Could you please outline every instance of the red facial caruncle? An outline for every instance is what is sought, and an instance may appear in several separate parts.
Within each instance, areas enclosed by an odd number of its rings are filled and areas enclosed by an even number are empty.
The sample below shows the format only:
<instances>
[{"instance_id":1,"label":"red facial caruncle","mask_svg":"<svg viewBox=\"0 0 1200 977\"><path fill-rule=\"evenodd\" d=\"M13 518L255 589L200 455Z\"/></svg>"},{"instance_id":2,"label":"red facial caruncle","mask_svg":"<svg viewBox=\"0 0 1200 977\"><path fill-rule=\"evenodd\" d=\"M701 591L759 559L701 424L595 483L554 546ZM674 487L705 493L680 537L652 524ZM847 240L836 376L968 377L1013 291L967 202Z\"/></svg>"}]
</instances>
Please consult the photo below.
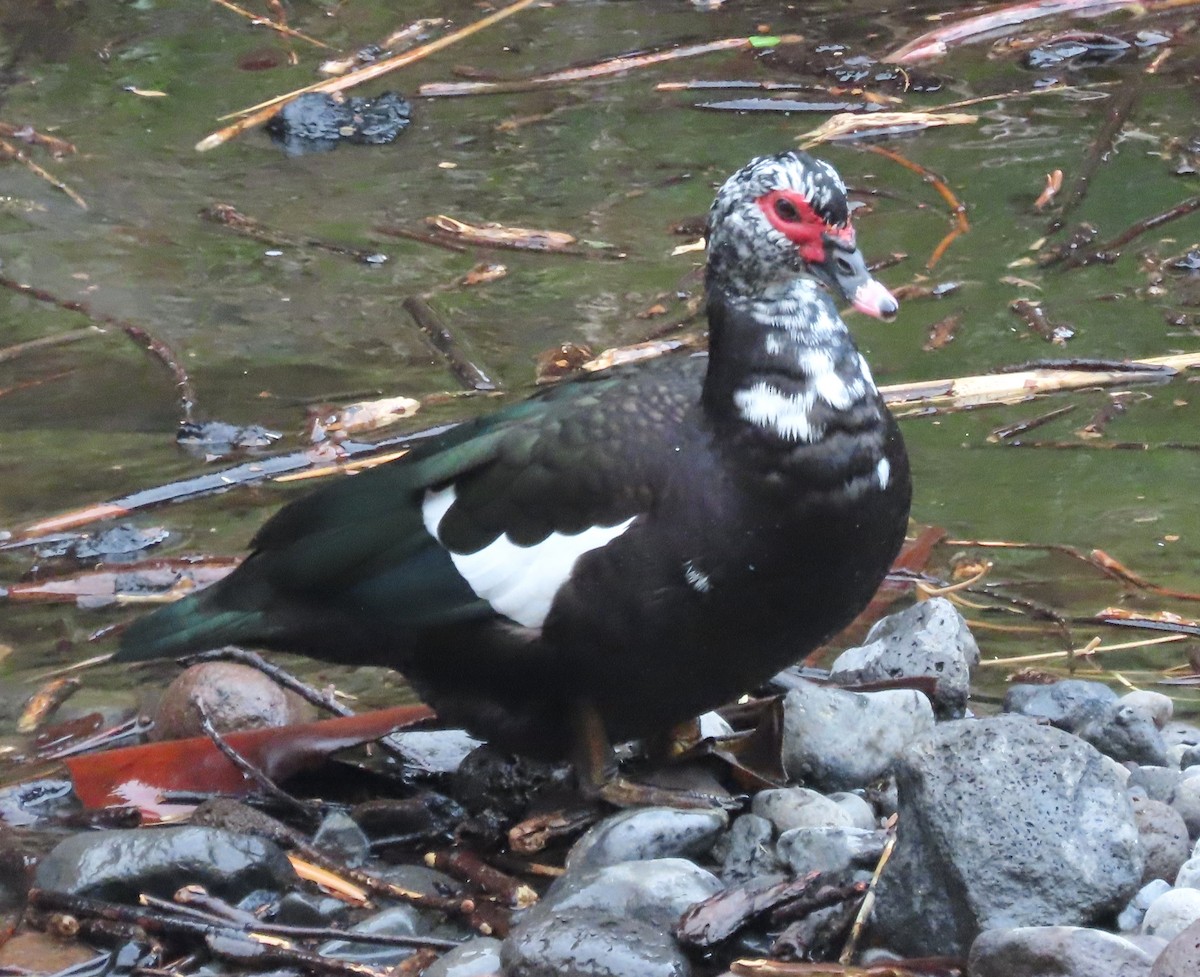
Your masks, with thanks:
<instances>
[{"instance_id":1,"label":"red facial caruncle","mask_svg":"<svg viewBox=\"0 0 1200 977\"><path fill-rule=\"evenodd\" d=\"M796 245L799 253L804 260L815 263L822 263L826 257L825 236L831 236L852 249L855 245L855 232L849 223L840 226L827 223L815 210L806 198L798 191L787 189L775 189L757 198L756 202L770 224Z\"/></svg>"}]
</instances>

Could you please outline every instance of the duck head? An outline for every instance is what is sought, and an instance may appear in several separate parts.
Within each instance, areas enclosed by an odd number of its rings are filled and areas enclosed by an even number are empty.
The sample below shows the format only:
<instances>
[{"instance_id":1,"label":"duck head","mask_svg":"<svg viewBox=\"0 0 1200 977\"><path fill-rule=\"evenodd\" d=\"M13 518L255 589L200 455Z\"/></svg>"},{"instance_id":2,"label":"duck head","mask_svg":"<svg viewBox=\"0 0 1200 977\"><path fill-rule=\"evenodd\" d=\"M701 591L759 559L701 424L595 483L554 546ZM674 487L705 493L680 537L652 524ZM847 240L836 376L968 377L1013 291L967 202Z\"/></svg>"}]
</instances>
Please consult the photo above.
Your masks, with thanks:
<instances>
[{"instance_id":1,"label":"duck head","mask_svg":"<svg viewBox=\"0 0 1200 977\"><path fill-rule=\"evenodd\" d=\"M864 313L883 320L894 317L899 302L870 273L856 245L845 185L833 166L801 151L792 151L756 158L732 175L719 190L709 214L706 234L708 255L707 288L718 289L730 297L759 298L803 275L821 282L837 297Z\"/></svg>"}]
</instances>

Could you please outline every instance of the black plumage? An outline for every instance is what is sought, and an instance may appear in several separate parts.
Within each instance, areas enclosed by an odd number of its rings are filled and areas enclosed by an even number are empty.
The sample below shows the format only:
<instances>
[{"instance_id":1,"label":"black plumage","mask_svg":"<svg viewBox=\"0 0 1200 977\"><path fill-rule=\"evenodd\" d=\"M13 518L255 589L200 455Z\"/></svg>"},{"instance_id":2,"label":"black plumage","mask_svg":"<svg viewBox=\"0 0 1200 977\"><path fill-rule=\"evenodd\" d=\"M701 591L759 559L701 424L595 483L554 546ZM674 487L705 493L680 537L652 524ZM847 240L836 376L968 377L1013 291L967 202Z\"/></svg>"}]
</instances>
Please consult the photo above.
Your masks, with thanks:
<instances>
[{"instance_id":1,"label":"black plumage","mask_svg":"<svg viewBox=\"0 0 1200 977\"><path fill-rule=\"evenodd\" d=\"M902 543L911 494L903 441L826 290L882 317L896 310L893 298L868 275L850 226L844 186L832 168L799 152L754 160L724 184L709 215L707 293L711 354L668 358L582 377L454 429L397 461L338 482L290 504L261 528L244 563L222 582L138 621L122 636L120 659L178 654L233 643L292 651L335 662L383 664L398 669L442 716L514 751L549 756L569 754L579 729L599 723L613 740L652 734L748 690L843 628L869 600Z\"/></svg>"}]
</instances>

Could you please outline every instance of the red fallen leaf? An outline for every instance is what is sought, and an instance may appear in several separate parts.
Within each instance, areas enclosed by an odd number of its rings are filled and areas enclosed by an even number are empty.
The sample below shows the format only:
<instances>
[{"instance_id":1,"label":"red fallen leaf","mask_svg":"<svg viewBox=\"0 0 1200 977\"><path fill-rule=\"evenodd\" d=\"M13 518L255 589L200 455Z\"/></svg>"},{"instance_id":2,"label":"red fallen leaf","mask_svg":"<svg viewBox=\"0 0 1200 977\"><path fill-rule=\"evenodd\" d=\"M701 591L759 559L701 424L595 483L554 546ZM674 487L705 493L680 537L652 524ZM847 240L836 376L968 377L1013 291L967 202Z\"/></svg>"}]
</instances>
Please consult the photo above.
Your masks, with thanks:
<instances>
[{"instance_id":1,"label":"red fallen leaf","mask_svg":"<svg viewBox=\"0 0 1200 977\"><path fill-rule=\"evenodd\" d=\"M147 744L65 759L77 795L86 807L137 806L149 822L190 811L190 806L164 802L163 794L171 791L246 795L256 785L205 736ZM230 747L273 781L280 782L300 771L318 766L330 753L381 738L395 730L435 717L435 712L420 703L303 724L230 733L222 737Z\"/></svg>"}]
</instances>

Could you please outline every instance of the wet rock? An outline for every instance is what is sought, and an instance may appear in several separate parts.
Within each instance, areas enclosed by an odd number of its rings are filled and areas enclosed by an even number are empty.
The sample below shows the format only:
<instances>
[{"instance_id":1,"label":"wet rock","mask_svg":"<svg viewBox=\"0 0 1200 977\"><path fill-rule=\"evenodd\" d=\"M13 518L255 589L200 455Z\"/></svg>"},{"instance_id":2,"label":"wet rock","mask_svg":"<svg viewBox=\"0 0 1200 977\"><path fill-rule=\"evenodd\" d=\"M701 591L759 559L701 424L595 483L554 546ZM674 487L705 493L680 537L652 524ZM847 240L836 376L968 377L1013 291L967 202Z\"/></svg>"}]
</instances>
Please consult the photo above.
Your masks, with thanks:
<instances>
[{"instance_id":1,"label":"wet rock","mask_svg":"<svg viewBox=\"0 0 1200 977\"><path fill-rule=\"evenodd\" d=\"M752 812L770 821L778 834L800 827L829 826L852 827L852 815L836 802L809 788L796 787L763 790L754 796L751 807Z\"/></svg>"},{"instance_id":2,"label":"wet rock","mask_svg":"<svg viewBox=\"0 0 1200 977\"><path fill-rule=\"evenodd\" d=\"M847 650L831 665L831 678L840 685L886 681L902 678L932 677L937 683L933 699L934 712L941 719L960 718L964 715L969 692L971 671L979 663L979 649L964 620L952 603L944 598L936 598L916 604L877 622L871 629L863 646Z\"/></svg>"},{"instance_id":3,"label":"wet rock","mask_svg":"<svg viewBox=\"0 0 1200 977\"><path fill-rule=\"evenodd\" d=\"M370 841L356 822L344 812L336 811L325 816L311 840L314 847L353 869L360 866L366 861L370 851Z\"/></svg>"},{"instance_id":4,"label":"wet rock","mask_svg":"<svg viewBox=\"0 0 1200 977\"><path fill-rule=\"evenodd\" d=\"M872 868L883 851L884 837L882 832L849 827L799 827L783 833L776 844L778 857L789 866L795 875L800 876L812 871L835 872L852 866Z\"/></svg>"},{"instance_id":5,"label":"wet rock","mask_svg":"<svg viewBox=\"0 0 1200 977\"><path fill-rule=\"evenodd\" d=\"M870 830L878 828L879 822L874 809L867 800L855 793L845 792L833 792L827 798L837 804L850 820L850 826Z\"/></svg>"},{"instance_id":6,"label":"wet rock","mask_svg":"<svg viewBox=\"0 0 1200 977\"><path fill-rule=\"evenodd\" d=\"M349 908L345 902L333 897L299 891L288 892L280 901L271 922L285 925L323 927L335 925L343 919Z\"/></svg>"},{"instance_id":7,"label":"wet rock","mask_svg":"<svg viewBox=\"0 0 1200 977\"><path fill-rule=\"evenodd\" d=\"M801 681L784 699L783 767L789 779L806 783L823 790L842 790L865 786L888 773L905 747L934 725L933 709L925 695L912 690L894 690L870 693L854 693Z\"/></svg>"},{"instance_id":8,"label":"wet rock","mask_svg":"<svg viewBox=\"0 0 1200 977\"><path fill-rule=\"evenodd\" d=\"M1107 686L1098 682L1071 679L1055 682L1047 685L1027 684L1013 684L1006 693L1003 706L1005 711L1043 720L1058 728L1073 732L1085 722L1101 719L1107 715L1110 707L1118 701L1117 695Z\"/></svg>"},{"instance_id":9,"label":"wet rock","mask_svg":"<svg viewBox=\"0 0 1200 977\"><path fill-rule=\"evenodd\" d=\"M103 560L107 562L119 562L131 560L139 556L146 550L161 543L169 537L169 532L161 527L143 528L123 522L95 534L80 534L68 533L46 538L35 547L36 555L42 559L68 557L78 560Z\"/></svg>"},{"instance_id":10,"label":"wet rock","mask_svg":"<svg viewBox=\"0 0 1200 977\"><path fill-rule=\"evenodd\" d=\"M1200 838L1200 777L1183 779L1177 786L1170 800L1170 804L1182 817L1187 827L1189 836L1193 840Z\"/></svg>"},{"instance_id":11,"label":"wet rock","mask_svg":"<svg viewBox=\"0 0 1200 977\"><path fill-rule=\"evenodd\" d=\"M879 886L875 931L888 949L913 955L964 954L980 931L1038 925L1049 919L1065 925L1090 925L1122 907L1137 887L1144 867L1132 809L1123 787L1124 771L1089 745L1061 731L1010 715L986 719L943 723L905 752L898 769L900 823L897 847Z\"/></svg>"},{"instance_id":12,"label":"wet rock","mask_svg":"<svg viewBox=\"0 0 1200 977\"><path fill-rule=\"evenodd\" d=\"M394 92L385 92L372 99L317 93L307 93L293 100L267 122L266 130L290 155L331 150L342 140L352 143L380 145L392 142L411 122L411 105Z\"/></svg>"},{"instance_id":13,"label":"wet rock","mask_svg":"<svg viewBox=\"0 0 1200 977\"><path fill-rule=\"evenodd\" d=\"M1156 960L1150 972L1150 977L1194 977L1200 973L1200 922L1192 924L1172 939Z\"/></svg>"},{"instance_id":14,"label":"wet rock","mask_svg":"<svg viewBox=\"0 0 1200 977\"><path fill-rule=\"evenodd\" d=\"M528 809L532 798L550 792L570 793L574 784L574 775L569 763L549 764L525 757L514 757L487 745L471 752L460 765L453 778L453 795L473 813L491 809L518 818Z\"/></svg>"},{"instance_id":15,"label":"wet rock","mask_svg":"<svg viewBox=\"0 0 1200 977\"><path fill-rule=\"evenodd\" d=\"M269 430L259 425L241 427L218 421L199 423L189 421L181 423L176 433L177 443L191 454L206 460L213 460L269 447L283 436L280 432Z\"/></svg>"},{"instance_id":16,"label":"wet rock","mask_svg":"<svg viewBox=\"0 0 1200 977\"><path fill-rule=\"evenodd\" d=\"M425 895L450 896L461 896L465 890L463 884L447 874L422 864L399 864L376 871L380 878L396 886Z\"/></svg>"},{"instance_id":17,"label":"wet rock","mask_svg":"<svg viewBox=\"0 0 1200 977\"><path fill-rule=\"evenodd\" d=\"M501 951L501 961L506 977L565 977L570 974L591 977L689 977L692 968L672 937L661 928L600 908L558 909L531 922L523 922L505 939Z\"/></svg>"},{"instance_id":18,"label":"wet rock","mask_svg":"<svg viewBox=\"0 0 1200 977\"><path fill-rule=\"evenodd\" d=\"M1173 716L1173 703L1170 697L1160 693L1148 690L1134 690L1122 696L1119 701L1121 705L1126 706L1149 718L1159 730L1163 729Z\"/></svg>"},{"instance_id":19,"label":"wet rock","mask_svg":"<svg viewBox=\"0 0 1200 977\"><path fill-rule=\"evenodd\" d=\"M365 802L354 807L350 815L372 841L380 852L388 847L409 848L419 845L428 846L443 845L452 839L455 830L467 816L465 809L456 801L448 796L431 791L424 791L407 798L382 798Z\"/></svg>"},{"instance_id":20,"label":"wet rock","mask_svg":"<svg viewBox=\"0 0 1200 977\"><path fill-rule=\"evenodd\" d=\"M1142 886L1121 912L1117 920L1118 930L1123 933L1139 932L1147 909L1151 903L1163 893L1171 889L1171 883L1162 879L1154 879Z\"/></svg>"},{"instance_id":21,"label":"wet rock","mask_svg":"<svg viewBox=\"0 0 1200 977\"><path fill-rule=\"evenodd\" d=\"M440 774L453 774L470 753L481 745L481 741L470 736L464 729L441 729L437 730L414 730L397 732L387 738L403 755L407 763L425 772Z\"/></svg>"},{"instance_id":22,"label":"wet rock","mask_svg":"<svg viewBox=\"0 0 1200 977\"><path fill-rule=\"evenodd\" d=\"M1131 798L1140 841L1146 858L1141 880L1143 884L1155 879L1173 880L1189 856L1190 848L1187 827L1182 816L1168 804L1147 798Z\"/></svg>"},{"instance_id":23,"label":"wet rock","mask_svg":"<svg viewBox=\"0 0 1200 977\"><path fill-rule=\"evenodd\" d=\"M993 929L983 932L973 943L968 962L968 973L973 977L1135 977L1148 977L1158 947L1143 947L1130 939L1099 930L1068 926L1028 926L1009 929Z\"/></svg>"},{"instance_id":24,"label":"wet rock","mask_svg":"<svg viewBox=\"0 0 1200 977\"><path fill-rule=\"evenodd\" d=\"M685 810L663 807L651 807L624 811L605 819L592 827L572 846L565 863L568 871L601 867L624 862L679 856L691 857L707 852L728 824L728 816L722 810Z\"/></svg>"},{"instance_id":25,"label":"wet rock","mask_svg":"<svg viewBox=\"0 0 1200 977\"><path fill-rule=\"evenodd\" d=\"M1200 728L1192 724L1174 720L1167 723L1161 731L1168 755L1168 765L1178 767L1189 765L1182 762L1184 756L1188 754L1193 748L1200 748Z\"/></svg>"},{"instance_id":26,"label":"wet rock","mask_svg":"<svg viewBox=\"0 0 1200 977\"><path fill-rule=\"evenodd\" d=\"M1179 887L1187 887L1200 889L1200 859L1194 855L1181 865L1174 879L1174 886Z\"/></svg>"},{"instance_id":27,"label":"wet rock","mask_svg":"<svg viewBox=\"0 0 1200 977\"><path fill-rule=\"evenodd\" d=\"M1151 799L1169 803L1179 782L1183 779L1180 771L1168 766L1137 765L1131 768L1128 787L1141 787Z\"/></svg>"},{"instance_id":28,"label":"wet rock","mask_svg":"<svg viewBox=\"0 0 1200 977\"><path fill-rule=\"evenodd\" d=\"M667 858L647 861L633 862L568 873L556 880L540 901L528 911L522 924L535 922L553 911L584 909L605 911L643 922L667 932L689 906L717 892L722 886L719 880L709 872L684 859Z\"/></svg>"},{"instance_id":29,"label":"wet rock","mask_svg":"<svg viewBox=\"0 0 1200 977\"><path fill-rule=\"evenodd\" d=\"M39 863L35 878L40 888L134 904L143 892L169 899L184 884L196 883L227 900L235 902L254 889L291 890L299 881L283 851L270 841L207 827L188 826L152 830L141 829L105 831L71 836L60 843Z\"/></svg>"},{"instance_id":30,"label":"wet rock","mask_svg":"<svg viewBox=\"0 0 1200 977\"><path fill-rule=\"evenodd\" d=\"M315 721L316 711L311 705L280 686L257 669L234 662L214 661L192 666L176 678L163 694L155 714L154 736L162 741L204 735L198 703L216 728L220 733Z\"/></svg>"},{"instance_id":31,"label":"wet rock","mask_svg":"<svg viewBox=\"0 0 1200 977\"><path fill-rule=\"evenodd\" d=\"M345 961L370 965L377 968L391 967L413 955L415 948L391 945L374 944L337 939L325 942L316 950L320 955ZM363 934L394 936L418 936L428 933L431 927L425 915L413 906L403 905L388 908L351 927L348 932Z\"/></svg>"},{"instance_id":32,"label":"wet rock","mask_svg":"<svg viewBox=\"0 0 1200 977\"><path fill-rule=\"evenodd\" d=\"M728 883L744 882L750 879L775 874L783 868L775 852L773 827L770 821L752 813L742 815L735 819L722 845L720 855L722 863L721 877Z\"/></svg>"},{"instance_id":33,"label":"wet rock","mask_svg":"<svg viewBox=\"0 0 1200 977\"><path fill-rule=\"evenodd\" d=\"M493 977L500 973L501 963L500 957L501 941L490 937L476 937L446 953L422 972L422 977Z\"/></svg>"},{"instance_id":34,"label":"wet rock","mask_svg":"<svg viewBox=\"0 0 1200 977\"><path fill-rule=\"evenodd\" d=\"M1168 762L1167 748L1159 729L1147 714L1119 701L1114 703L1099 716L1082 722L1075 730L1076 734L1105 754L1120 762L1127 761L1149 766L1165 766Z\"/></svg>"},{"instance_id":35,"label":"wet rock","mask_svg":"<svg viewBox=\"0 0 1200 977\"><path fill-rule=\"evenodd\" d=\"M1170 941L1200 919L1200 890L1189 888L1173 888L1157 897L1147 909L1141 925L1141 932L1146 935L1157 936Z\"/></svg>"}]
</instances>

